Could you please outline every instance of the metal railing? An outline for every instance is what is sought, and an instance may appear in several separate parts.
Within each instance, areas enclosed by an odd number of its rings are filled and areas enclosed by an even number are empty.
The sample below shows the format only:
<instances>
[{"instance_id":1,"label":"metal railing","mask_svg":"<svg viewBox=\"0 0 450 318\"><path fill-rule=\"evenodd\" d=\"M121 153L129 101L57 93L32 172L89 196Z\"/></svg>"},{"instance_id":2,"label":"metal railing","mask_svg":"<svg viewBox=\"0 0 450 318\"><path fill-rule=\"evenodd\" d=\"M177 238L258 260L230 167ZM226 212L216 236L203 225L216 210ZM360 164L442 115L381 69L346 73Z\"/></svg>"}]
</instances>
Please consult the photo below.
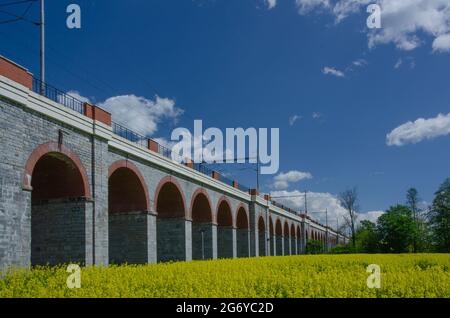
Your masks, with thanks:
<instances>
[{"instance_id":1,"label":"metal railing","mask_svg":"<svg viewBox=\"0 0 450 318\"><path fill-rule=\"evenodd\" d=\"M202 163L194 163L193 165L193 169L199 172L208 176L212 177L212 173L214 171L206 167L206 165Z\"/></svg>"},{"instance_id":2,"label":"metal railing","mask_svg":"<svg viewBox=\"0 0 450 318\"><path fill-rule=\"evenodd\" d=\"M288 212L297 215L301 215L301 213L300 212L293 209L278 202L273 200L271 200L271 204Z\"/></svg>"},{"instance_id":3,"label":"metal railing","mask_svg":"<svg viewBox=\"0 0 450 318\"><path fill-rule=\"evenodd\" d=\"M119 136L139 145L140 146L146 148L148 147L148 139L144 136L133 131L115 122L112 122L112 126L113 132Z\"/></svg>"},{"instance_id":4,"label":"metal railing","mask_svg":"<svg viewBox=\"0 0 450 318\"><path fill-rule=\"evenodd\" d=\"M222 182L231 186L233 186L234 182L235 181L231 179L226 177L227 176L223 176L221 173L219 179Z\"/></svg>"},{"instance_id":5,"label":"metal railing","mask_svg":"<svg viewBox=\"0 0 450 318\"><path fill-rule=\"evenodd\" d=\"M33 91L53 101L58 103L79 113L84 114L85 110L84 102L83 102L68 94L48 84L43 82L36 78L33 78Z\"/></svg>"},{"instance_id":6,"label":"metal railing","mask_svg":"<svg viewBox=\"0 0 450 318\"><path fill-rule=\"evenodd\" d=\"M248 193L250 189L250 188L246 186L241 184L238 182L238 189L244 192Z\"/></svg>"},{"instance_id":7,"label":"metal railing","mask_svg":"<svg viewBox=\"0 0 450 318\"><path fill-rule=\"evenodd\" d=\"M172 151L171 149L159 144L158 145L158 153L163 156L169 159L172 159Z\"/></svg>"}]
</instances>

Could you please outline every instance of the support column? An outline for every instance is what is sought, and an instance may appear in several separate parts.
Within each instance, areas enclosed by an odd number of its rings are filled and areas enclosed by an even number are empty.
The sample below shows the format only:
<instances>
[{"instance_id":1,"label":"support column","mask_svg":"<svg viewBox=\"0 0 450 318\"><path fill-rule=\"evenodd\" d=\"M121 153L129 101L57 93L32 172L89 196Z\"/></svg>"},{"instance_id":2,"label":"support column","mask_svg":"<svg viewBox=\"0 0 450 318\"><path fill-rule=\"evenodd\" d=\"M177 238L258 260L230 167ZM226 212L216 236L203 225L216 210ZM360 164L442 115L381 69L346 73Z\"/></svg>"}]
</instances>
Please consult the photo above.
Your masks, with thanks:
<instances>
[{"instance_id":1,"label":"support column","mask_svg":"<svg viewBox=\"0 0 450 318\"><path fill-rule=\"evenodd\" d=\"M157 261L157 246L156 225L156 214L152 213L148 213L150 214L147 214L147 262L150 263L156 263Z\"/></svg>"},{"instance_id":2,"label":"support column","mask_svg":"<svg viewBox=\"0 0 450 318\"><path fill-rule=\"evenodd\" d=\"M271 246L272 246L271 254L272 256L276 256L277 254L277 237L278 236L274 235L272 237L272 242Z\"/></svg>"},{"instance_id":3,"label":"support column","mask_svg":"<svg viewBox=\"0 0 450 318\"><path fill-rule=\"evenodd\" d=\"M237 256L237 232L236 228L233 227L231 231L232 231L232 258L236 258Z\"/></svg>"},{"instance_id":4,"label":"support column","mask_svg":"<svg viewBox=\"0 0 450 318\"><path fill-rule=\"evenodd\" d=\"M93 235L93 244L91 250L93 257L93 263L96 265L106 266L109 262L109 230L108 193L109 190L108 185L108 145L107 141L94 137L96 138L91 137L92 151L92 160L91 165L86 167L89 172L92 192L95 196L92 203L91 215ZM93 169L95 173L91 173Z\"/></svg>"},{"instance_id":5,"label":"support column","mask_svg":"<svg viewBox=\"0 0 450 318\"><path fill-rule=\"evenodd\" d=\"M249 244L250 256L259 256L259 248L258 219L258 215L256 212L256 203L252 201L249 205L249 224L250 234L249 236L250 240Z\"/></svg>"},{"instance_id":6,"label":"support column","mask_svg":"<svg viewBox=\"0 0 450 318\"><path fill-rule=\"evenodd\" d=\"M304 222L302 222L301 225L301 231L302 235L301 242L301 252L302 254L306 254L306 240L307 234L306 236L306 231L308 231L308 227L306 223Z\"/></svg>"}]
</instances>

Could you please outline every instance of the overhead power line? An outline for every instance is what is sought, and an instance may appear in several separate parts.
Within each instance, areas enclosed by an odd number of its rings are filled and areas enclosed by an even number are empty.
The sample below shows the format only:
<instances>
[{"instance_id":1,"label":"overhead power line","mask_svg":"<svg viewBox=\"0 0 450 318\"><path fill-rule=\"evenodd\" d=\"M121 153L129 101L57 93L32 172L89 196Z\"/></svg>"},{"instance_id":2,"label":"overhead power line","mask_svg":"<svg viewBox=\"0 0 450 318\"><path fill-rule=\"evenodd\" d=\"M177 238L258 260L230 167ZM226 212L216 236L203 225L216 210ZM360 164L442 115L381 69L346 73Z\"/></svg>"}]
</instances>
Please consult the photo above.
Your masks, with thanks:
<instances>
[{"instance_id":1,"label":"overhead power line","mask_svg":"<svg viewBox=\"0 0 450 318\"><path fill-rule=\"evenodd\" d=\"M41 25L39 24L41 23L30 20L25 17L29 11L31 7L36 0L30 0L26 1L22 1L14 3L4 4L0 5L0 7L8 5L23 3L29 3L29 4L25 10L21 15L19 15L0 9L0 12L7 15L14 17L14 19L7 20L3 21L0 21L0 24L4 24L11 23L19 21L24 21L32 24L37 26Z\"/></svg>"},{"instance_id":2,"label":"overhead power line","mask_svg":"<svg viewBox=\"0 0 450 318\"><path fill-rule=\"evenodd\" d=\"M22 1L17 1L5 3L1 3L0 6L1 7L9 6L14 5L26 3L32 2L36 2L38 0L20 0Z\"/></svg>"}]
</instances>

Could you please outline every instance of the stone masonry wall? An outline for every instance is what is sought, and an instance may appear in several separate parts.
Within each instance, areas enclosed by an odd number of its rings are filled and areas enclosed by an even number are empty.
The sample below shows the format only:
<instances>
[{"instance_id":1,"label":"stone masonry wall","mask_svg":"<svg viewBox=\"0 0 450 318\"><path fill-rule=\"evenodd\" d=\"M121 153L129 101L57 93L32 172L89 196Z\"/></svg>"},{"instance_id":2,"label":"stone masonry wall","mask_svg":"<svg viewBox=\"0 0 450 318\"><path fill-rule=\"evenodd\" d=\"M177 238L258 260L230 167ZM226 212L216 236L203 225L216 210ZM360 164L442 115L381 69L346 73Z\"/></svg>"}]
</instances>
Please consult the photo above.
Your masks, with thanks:
<instances>
[{"instance_id":1,"label":"stone masonry wall","mask_svg":"<svg viewBox=\"0 0 450 318\"><path fill-rule=\"evenodd\" d=\"M90 263L95 252L96 262L107 264L108 253L107 248L107 217L105 213L107 209L106 193L107 181L106 166L107 146L105 141L97 140L95 157L92 152L92 145L91 136L36 112L26 109L20 104L0 96L0 191L0 266L22 266L27 267L31 265L31 192L22 188L22 181L24 174L24 168L32 152L40 145L50 142L58 142L59 131L64 130L63 145L68 148L79 157L86 171L91 188L93 159L96 161L94 166L96 183L95 187L96 199L95 205L96 213L95 225L91 224L90 234L95 226L95 251L89 246L91 256L85 260Z\"/></svg>"},{"instance_id":2,"label":"stone masonry wall","mask_svg":"<svg viewBox=\"0 0 450 318\"><path fill-rule=\"evenodd\" d=\"M31 263L35 265L52 265L72 263L86 264L86 258L91 256L86 253L86 246L90 246L92 242L87 242L86 231L90 223L86 221L91 203L89 202L75 202L59 201L35 205L32 207L31 218L32 225L31 238Z\"/></svg>"}]
</instances>

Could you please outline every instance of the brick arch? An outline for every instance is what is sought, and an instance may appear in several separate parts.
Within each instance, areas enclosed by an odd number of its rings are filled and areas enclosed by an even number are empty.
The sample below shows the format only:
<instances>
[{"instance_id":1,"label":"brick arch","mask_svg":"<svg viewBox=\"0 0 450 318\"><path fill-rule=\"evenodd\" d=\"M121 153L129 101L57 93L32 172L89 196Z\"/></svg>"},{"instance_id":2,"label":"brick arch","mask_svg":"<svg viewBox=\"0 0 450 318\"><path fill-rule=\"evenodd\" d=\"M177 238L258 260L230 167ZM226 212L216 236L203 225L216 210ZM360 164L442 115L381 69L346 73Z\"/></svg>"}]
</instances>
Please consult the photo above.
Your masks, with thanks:
<instances>
[{"instance_id":1,"label":"brick arch","mask_svg":"<svg viewBox=\"0 0 450 318\"><path fill-rule=\"evenodd\" d=\"M258 231L266 232L266 223L263 216L261 214L258 218Z\"/></svg>"},{"instance_id":2,"label":"brick arch","mask_svg":"<svg viewBox=\"0 0 450 318\"><path fill-rule=\"evenodd\" d=\"M80 174L82 180L83 188L84 193L86 198L91 199L91 192L87 175L86 170L83 165L78 155L65 146L54 142L47 142L49 143L42 144L35 148L28 159L26 164L22 181L22 188L25 190L32 190L31 181L34 168L39 160L44 156L51 153L62 154L71 160L71 161L77 168Z\"/></svg>"},{"instance_id":3,"label":"brick arch","mask_svg":"<svg viewBox=\"0 0 450 318\"><path fill-rule=\"evenodd\" d=\"M198 195L202 195L206 198L208 205L208 206L210 213L210 218L209 222L213 222L214 220L211 201L209 196L207 192L204 188L198 188L193 194L191 197L190 208L188 212L188 215L189 219L193 220L193 217L192 212L194 207L195 199L196 199Z\"/></svg>"},{"instance_id":4,"label":"brick arch","mask_svg":"<svg viewBox=\"0 0 450 318\"><path fill-rule=\"evenodd\" d=\"M286 236L290 236L289 226L288 221L285 221L283 228L283 235Z\"/></svg>"},{"instance_id":5,"label":"brick arch","mask_svg":"<svg viewBox=\"0 0 450 318\"><path fill-rule=\"evenodd\" d=\"M242 208L244 210L246 217L247 224L247 228L251 227L250 226L250 220L248 211L246 207L243 203L240 203L236 210L235 217L233 223L236 228L238 228L239 222L238 223L239 212Z\"/></svg>"},{"instance_id":6,"label":"brick arch","mask_svg":"<svg viewBox=\"0 0 450 318\"><path fill-rule=\"evenodd\" d=\"M281 218L277 218L275 224L275 234L278 235L283 235L283 228L282 223L280 219Z\"/></svg>"},{"instance_id":7,"label":"brick arch","mask_svg":"<svg viewBox=\"0 0 450 318\"><path fill-rule=\"evenodd\" d=\"M183 192L181 187L177 180L173 177L169 175L162 178L158 184L155 191L154 202L154 211L157 215L158 213L157 209L158 197L159 195L161 190L164 186L165 185L169 183L174 186L175 186L181 196L182 202L183 207L182 207L185 219L190 219L188 214L186 210L186 200L184 192Z\"/></svg>"},{"instance_id":8,"label":"brick arch","mask_svg":"<svg viewBox=\"0 0 450 318\"><path fill-rule=\"evenodd\" d=\"M236 211L236 216L234 222L234 226L237 228L245 228L249 229L250 225L249 221L249 217L248 212L244 205L244 204L241 203L238 207ZM242 218L242 214L243 216L244 214L245 219ZM247 225L244 225L244 221L245 223ZM243 214L242 213L241 211L243 211Z\"/></svg>"},{"instance_id":9,"label":"brick arch","mask_svg":"<svg viewBox=\"0 0 450 318\"><path fill-rule=\"evenodd\" d=\"M300 225L297 225L296 231L297 237L298 238L302 237L301 236L301 230Z\"/></svg>"},{"instance_id":10,"label":"brick arch","mask_svg":"<svg viewBox=\"0 0 450 318\"><path fill-rule=\"evenodd\" d=\"M221 204L224 203L227 205L228 205L229 211L231 215L231 227L234 223L233 219L234 219L233 213L232 206L229 200L226 196L222 196L218 201L217 203L215 215L215 223L218 224L218 215ZM230 223L229 220L227 220L227 223Z\"/></svg>"},{"instance_id":11,"label":"brick arch","mask_svg":"<svg viewBox=\"0 0 450 318\"><path fill-rule=\"evenodd\" d=\"M291 227L290 232L291 237L296 237L296 234L295 227L294 223L291 223Z\"/></svg>"},{"instance_id":12,"label":"brick arch","mask_svg":"<svg viewBox=\"0 0 450 318\"><path fill-rule=\"evenodd\" d=\"M127 160L119 160L111 164L108 170L108 179L110 178L113 173L117 170L121 168L125 168L131 170L136 176L139 180L144 191L146 202L147 207L147 211L151 211L151 207L150 198L147 185L145 181L143 176L137 166L133 163Z\"/></svg>"}]
</instances>

